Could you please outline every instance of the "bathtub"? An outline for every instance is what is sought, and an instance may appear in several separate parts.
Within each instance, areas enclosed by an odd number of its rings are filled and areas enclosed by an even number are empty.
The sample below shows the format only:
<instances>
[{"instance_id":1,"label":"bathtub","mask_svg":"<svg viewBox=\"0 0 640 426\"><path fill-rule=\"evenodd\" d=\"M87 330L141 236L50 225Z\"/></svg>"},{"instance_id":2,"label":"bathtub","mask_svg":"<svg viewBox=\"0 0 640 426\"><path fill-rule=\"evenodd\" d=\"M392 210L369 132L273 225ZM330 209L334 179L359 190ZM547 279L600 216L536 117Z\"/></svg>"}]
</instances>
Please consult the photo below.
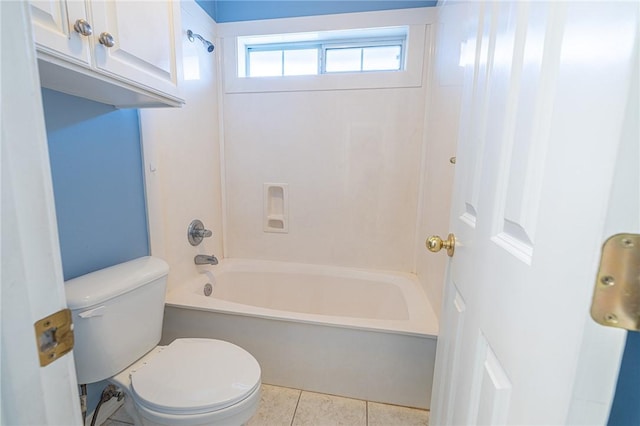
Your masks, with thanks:
<instances>
[{"instance_id":1,"label":"bathtub","mask_svg":"<svg viewBox=\"0 0 640 426\"><path fill-rule=\"evenodd\" d=\"M167 293L162 343L166 344L178 337L206 337L227 340L244 348L254 355L261 365L264 383L381 402L429 409L438 327L438 321L415 276L411 274L377 272L339 267L237 259L224 259L219 265L205 268L198 278ZM203 294L207 282L214 287L210 296Z\"/></svg>"}]
</instances>

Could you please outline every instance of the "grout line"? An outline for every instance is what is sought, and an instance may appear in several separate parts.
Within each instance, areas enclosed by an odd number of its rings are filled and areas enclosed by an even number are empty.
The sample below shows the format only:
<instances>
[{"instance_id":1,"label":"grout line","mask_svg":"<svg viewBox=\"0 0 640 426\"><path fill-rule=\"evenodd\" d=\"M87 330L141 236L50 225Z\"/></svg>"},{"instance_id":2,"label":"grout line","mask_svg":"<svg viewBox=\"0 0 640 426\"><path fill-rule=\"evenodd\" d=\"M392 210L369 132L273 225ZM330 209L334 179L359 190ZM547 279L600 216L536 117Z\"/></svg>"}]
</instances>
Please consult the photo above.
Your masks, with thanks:
<instances>
[{"instance_id":1,"label":"grout line","mask_svg":"<svg viewBox=\"0 0 640 426\"><path fill-rule=\"evenodd\" d=\"M296 406L293 413L290 426L293 426L293 424L297 410L298 408L302 393L302 390L299 389L299 394L298 398L296 402Z\"/></svg>"},{"instance_id":2,"label":"grout line","mask_svg":"<svg viewBox=\"0 0 640 426\"><path fill-rule=\"evenodd\" d=\"M369 402L367 399L365 402L366 406L365 419L365 425L368 426L368 422L369 406Z\"/></svg>"}]
</instances>

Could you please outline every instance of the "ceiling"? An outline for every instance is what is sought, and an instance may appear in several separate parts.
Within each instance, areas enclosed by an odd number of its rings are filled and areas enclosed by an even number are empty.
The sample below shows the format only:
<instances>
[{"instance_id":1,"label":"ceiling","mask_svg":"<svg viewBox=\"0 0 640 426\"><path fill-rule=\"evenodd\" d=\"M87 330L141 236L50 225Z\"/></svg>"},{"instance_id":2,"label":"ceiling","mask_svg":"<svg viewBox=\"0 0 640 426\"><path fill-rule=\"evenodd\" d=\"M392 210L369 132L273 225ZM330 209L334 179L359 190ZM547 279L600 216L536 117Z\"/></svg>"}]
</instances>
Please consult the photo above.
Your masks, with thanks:
<instances>
[{"instance_id":1,"label":"ceiling","mask_svg":"<svg viewBox=\"0 0 640 426\"><path fill-rule=\"evenodd\" d=\"M348 0L344 1L334 0L195 0L217 23L281 18L359 12L424 7L436 6L437 0Z\"/></svg>"}]
</instances>

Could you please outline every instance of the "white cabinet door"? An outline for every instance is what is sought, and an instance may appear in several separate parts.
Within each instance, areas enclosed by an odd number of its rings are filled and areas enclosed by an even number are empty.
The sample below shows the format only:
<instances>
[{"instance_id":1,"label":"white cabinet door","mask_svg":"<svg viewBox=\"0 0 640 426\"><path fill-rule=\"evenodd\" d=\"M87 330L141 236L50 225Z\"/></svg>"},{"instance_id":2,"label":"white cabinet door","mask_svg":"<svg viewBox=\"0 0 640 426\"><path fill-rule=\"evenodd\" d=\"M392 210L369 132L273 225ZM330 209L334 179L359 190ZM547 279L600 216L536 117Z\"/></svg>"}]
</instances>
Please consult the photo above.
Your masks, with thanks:
<instances>
[{"instance_id":1,"label":"white cabinet door","mask_svg":"<svg viewBox=\"0 0 640 426\"><path fill-rule=\"evenodd\" d=\"M83 35L73 29L77 20L84 20L91 26L91 21L87 18L85 3L81 1L39 0L30 1L34 37L39 50L63 59L89 67L91 63L90 50L91 37Z\"/></svg>"},{"instance_id":2,"label":"white cabinet door","mask_svg":"<svg viewBox=\"0 0 640 426\"><path fill-rule=\"evenodd\" d=\"M630 206L618 212L638 219L638 191L632 180L624 186L613 187L621 147L638 143L636 133L624 129L638 124L637 100L638 56L638 8L636 3L614 2L468 2L468 38L461 60L465 71L451 226L457 242L448 275L438 347L431 420L433 425L564 424L575 422L576 399L582 399L582 410L590 410L588 423L605 424L625 335L619 329L602 330L602 335L591 336L592 321L589 315L601 244L606 237L605 224L613 191L619 191ZM584 368L585 357L604 349L609 356L591 370ZM600 389L599 395L585 395L586 387Z\"/></svg>"},{"instance_id":3,"label":"white cabinet door","mask_svg":"<svg viewBox=\"0 0 640 426\"><path fill-rule=\"evenodd\" d=\"M91 2L95 39L95 55L96 67L102 71L134 81L151 89L175 95L177 91L177 77L175 32L179 30L179 3L169 0L155 0L151 1L95 1ZM99 41L103 35L109 34L113 40L113 46L109 47Z\"/></svg>"}]
</instances>

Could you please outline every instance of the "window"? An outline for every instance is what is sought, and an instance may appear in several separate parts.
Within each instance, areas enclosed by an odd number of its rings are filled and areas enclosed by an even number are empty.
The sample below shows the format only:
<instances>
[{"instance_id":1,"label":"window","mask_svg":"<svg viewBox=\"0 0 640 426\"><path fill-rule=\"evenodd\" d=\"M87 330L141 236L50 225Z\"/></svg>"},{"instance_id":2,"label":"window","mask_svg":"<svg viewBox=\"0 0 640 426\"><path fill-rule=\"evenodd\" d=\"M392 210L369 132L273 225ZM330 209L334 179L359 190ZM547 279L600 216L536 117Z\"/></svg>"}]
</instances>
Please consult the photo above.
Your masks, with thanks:
<instances>
[{"instance_id":1,"label":"window","mask_svg":"<svg viewBox=\"0 0 640 426\"><path fill-rule=\"evenodd\" d=\"M317 50L312 48L301 48L247 48L247 66L246 75L253 77L282 76L305 75L313 75L318 74L318 66L319 60Z\"/></svg>"},{"instance_id":2,"label":"window","mask_svg":"<svg viewBox=\"0 0 640 426\"><path fill-rule=\"evenodd\" d=\"M396 71L401 69L401 65L402 45L390 45L325 48L325 72L352 72L375 71Z\"/></svg>"},{"instance_id":3,"label":"window","mask_svg":"<svg viewBox=\"0 0 640 426\"><path fill-rule=\"evenodd\" d=\"M357 73L377 71L399 71L404 69L407 34L407 27L387 27L357 30L345 30L290 34L262 36L238 37L238 77L264 77L313 75L337 73Z\"/></svg>"},{"instance_id":4,"label":"window","mask_svg":"<svg viewBox=\"0 0 640 426\"><path fill-rule=\"evenodd\" d=\"M224 87L225 93L251 93L413 87L421 87L423 78L425 59L432 41L430 27L436 21L428 9L428 16L417 15L413 12L400 11L398 17L390 16L386 13L361 19L364 29L344 29L345 25L353 24L344 20L342 16L330 17L323 16L301 22L294 18L281 21L247 23L240 26L223 26L221 33L223 55ZM314 28L327 28L321 31L309 31Z\"/></svg>"}]
</instances>

